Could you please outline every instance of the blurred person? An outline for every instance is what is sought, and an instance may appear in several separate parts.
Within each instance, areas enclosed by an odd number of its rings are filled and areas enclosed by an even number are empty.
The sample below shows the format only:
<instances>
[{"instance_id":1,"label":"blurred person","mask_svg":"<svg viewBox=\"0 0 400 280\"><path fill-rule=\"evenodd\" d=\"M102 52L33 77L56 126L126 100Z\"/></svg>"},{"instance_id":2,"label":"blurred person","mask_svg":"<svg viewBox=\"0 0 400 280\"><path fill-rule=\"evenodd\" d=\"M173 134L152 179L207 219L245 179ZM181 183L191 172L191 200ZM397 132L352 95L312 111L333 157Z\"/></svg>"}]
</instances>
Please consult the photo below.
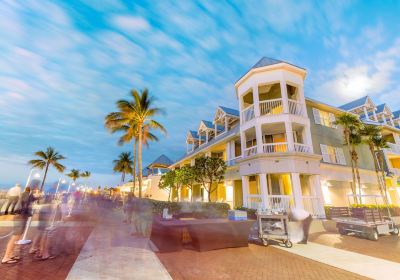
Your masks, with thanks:
<instances>
[{"instance_id":1,"label":"blurred person","mask_svg":"<svg viewBox=\"0 0 400 280\"><path fill-rule=\"evenodd\" d=\"M310 226L312 221L312 217L310 213L309 213L303 209L297 208L292 208L289 214L289 218L291 222L292 221L299 222L301 226L302 230L302 240L297 243L302 244L307 244L309 233Z\"/></svg>"},{"instance_id":2,"label":"blurred person","mask_svg":"<svg viewBox=\"0 0 400 280\"><path fill-rule=\"evenodd\" d=\"M36 254L39 256L43 255L42 254L42 248L44 245L44 232L46 228L50 225L49 223L52 211L51 210L51 203L50 205L51 199L48 197L41 201L40 201L38 213L38 223L37 232L33 240L31 247L29 251L30 254Z\"/></svg>"},{"instance_id":3,"label":"blurred person","mask_svg":"<svg viewBox=\"0 0 400 280\"><path fill-rule=\"evenodd\" d=\"M130 192L126 197L124 204L124 208L126 220L124 221L128 224L132 224L133 220L134 203L133 196Z\"/></svg>"},{"instance_id":4,"label":"blurred person","mask_svg":"<svg viewBox=\"0 0 400 280\"><path fill-rule=\"evenodd\" d=\"M19 214L15 215L14 219L14 223L13 234L9 240L7 244L5 253L1 262L3 264L12 264L16 263L20 260L20 256L15 255L15 251L16 241L20 240L27 226L28 218L32 216L32 209L31 205L35 198L31 192L31 188L27 187L24 192L21 196L21 210Z\"/></svg>"},{"instance_id":5,"label":"blurred person","mask_svg":"<svg viewBox=\"0 0 400 280\"><path fill-rule=\"evenodd\" d=\"M10 213L10 214L14 214L14 211L17 204L19 200L21 193L21 187L19 183L17 183L14 187L10 188L7 193L7 202L4 214L6 215L9 213L8 211L10 208Z\"/></svg>"},{"instance_id":6,"label":"blurred person","mask_svg":"<svg viewBox=\"0 0 400 280\"><path fill-rule=\"evenodd\" d=\"M58 230L57 223L54 223L61 220L61 210L60 206L57 202L50 204L49 211L42 213L47 216L44 217L43 229L44 228L41 239L40 246L40 253L38 253L36 258L40 260L54 259L56 256L54 248L55 247Z\"/></svg>"},{"instance_id":7,"label":"blurred person","mask_svg":"<svg viewBox=\"0 0 400 280\"><path fill-rule=\"evenodd\" d=\"M152 206L151 202L147 199L139 199L137 203L137 217L139 221L137 230L140 235L146 238L150 236L150 230L152 222Z\"/></svg>"}]
</instances>

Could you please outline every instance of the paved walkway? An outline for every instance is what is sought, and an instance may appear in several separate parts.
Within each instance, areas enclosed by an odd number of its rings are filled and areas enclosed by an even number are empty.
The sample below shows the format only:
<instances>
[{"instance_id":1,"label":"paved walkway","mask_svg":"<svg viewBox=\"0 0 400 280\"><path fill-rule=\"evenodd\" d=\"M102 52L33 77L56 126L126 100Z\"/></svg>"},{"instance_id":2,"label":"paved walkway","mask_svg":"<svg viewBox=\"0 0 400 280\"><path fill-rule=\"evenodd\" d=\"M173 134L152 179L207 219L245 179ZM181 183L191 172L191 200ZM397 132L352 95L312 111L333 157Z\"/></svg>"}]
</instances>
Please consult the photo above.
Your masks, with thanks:
<instances>
[{"instance_id":1,"label":"paved walkway","mask_svg":"<svg viewBox=\"0 0 400 280\"><path fill-rule=\"evenodd\" d=\"M129 235L130 231L129 226L122 224L122 218L116 213L111 210L101 210L99 222L89 237L76 261L67 277L68 280L85 279L155 279L159 280L168 279L172 279L155 254L151 249L147 238L134 238Z\"/></svg>"},{"instance_id":2,"label":"paved walkway","mask_svg":"<svg viewBox=\"0 0 400 280\"><path fill-rule=\"evenodd\" d=\"M373 257L327 246L311 242L306 245L296 244L292 248L288 249L284 247L274 246L288 252L338 268L344 270L358 274L373 279L398 279L400 272L400 265L397 263Z\"/></svg>"}]
</instances>

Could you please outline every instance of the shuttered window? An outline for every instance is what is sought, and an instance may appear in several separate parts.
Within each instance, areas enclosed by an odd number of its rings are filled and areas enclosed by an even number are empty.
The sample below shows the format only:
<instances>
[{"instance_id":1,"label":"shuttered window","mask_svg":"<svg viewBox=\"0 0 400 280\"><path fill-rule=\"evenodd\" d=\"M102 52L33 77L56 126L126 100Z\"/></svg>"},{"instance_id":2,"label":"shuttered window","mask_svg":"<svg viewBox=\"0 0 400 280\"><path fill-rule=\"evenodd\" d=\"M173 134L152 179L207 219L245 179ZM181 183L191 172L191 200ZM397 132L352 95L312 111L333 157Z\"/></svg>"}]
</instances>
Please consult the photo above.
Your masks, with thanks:
<instances>
[{"instance_id":1,"label":"shuttered window","mask_svg":"<svg viewBox=\"0 0 400 280\"><path fill-rule=\"evenodd\" d=\"M323 162L331 163L335 164L346 165L346 162L343 150L342 148L330 146L322 144L320 144L321 151L322 157Z\"/></svg>"},{"instance_id":2,"label":"shuttered window","mask_svg":"<svg viewBox=\"0 0 400 280\"><path fill-rule=\"evenodd\" d=\"M316 108L312 108L313 112L314 122L321 125L337 129L337 125L335 124L336 120L335 116L333 113L329 113L325 111L320 110Z\"/></svg>"}]
</instances>

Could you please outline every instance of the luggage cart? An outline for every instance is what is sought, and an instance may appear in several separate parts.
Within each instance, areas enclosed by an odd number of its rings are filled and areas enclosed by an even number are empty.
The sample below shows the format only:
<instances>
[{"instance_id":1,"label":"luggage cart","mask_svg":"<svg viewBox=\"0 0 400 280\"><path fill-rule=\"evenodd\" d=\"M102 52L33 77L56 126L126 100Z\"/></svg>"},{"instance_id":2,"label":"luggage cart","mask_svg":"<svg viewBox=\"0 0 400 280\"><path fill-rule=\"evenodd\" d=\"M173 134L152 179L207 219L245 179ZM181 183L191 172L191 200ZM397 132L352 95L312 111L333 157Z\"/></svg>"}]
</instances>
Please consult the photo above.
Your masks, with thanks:
<instances>
[{"instance_id":1,"label":"luggage cart","mask_svg":"<svg viewBox=\"0 0 400 280\"><path fill-rule=\"evenodd\" d=\"M291 248L293 245L289 238L288 227L288 215L284 213L282 214L275 214L263 212L257 212L257 219L259 231L259 238L263 241L264 246L268 246L269 240L273 240L278 241L285 245L286 248Z\"/></svg>"}]
</instances>

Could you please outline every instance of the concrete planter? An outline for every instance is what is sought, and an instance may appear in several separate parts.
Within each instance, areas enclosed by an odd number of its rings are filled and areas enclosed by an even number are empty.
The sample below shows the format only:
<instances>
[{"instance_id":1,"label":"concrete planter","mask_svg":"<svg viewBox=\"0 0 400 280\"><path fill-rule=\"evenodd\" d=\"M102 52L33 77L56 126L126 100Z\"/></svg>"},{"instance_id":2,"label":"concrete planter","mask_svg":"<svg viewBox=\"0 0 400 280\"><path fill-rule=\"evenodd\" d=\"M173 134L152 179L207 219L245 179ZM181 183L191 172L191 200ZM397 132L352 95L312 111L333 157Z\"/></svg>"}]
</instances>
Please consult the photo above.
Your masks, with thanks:
<instances>
[{"instance_id":1,"label":"concrete planter","mask_svg":"<svg viewBox=\"0 0 400 280\"><path fill-rule=\"evenodd\" d=\"M323 219L322 224L324 228L327 232L337 232L336 223L335 221L331 220L324 220Z\"/></svg>"}]
</instances>

